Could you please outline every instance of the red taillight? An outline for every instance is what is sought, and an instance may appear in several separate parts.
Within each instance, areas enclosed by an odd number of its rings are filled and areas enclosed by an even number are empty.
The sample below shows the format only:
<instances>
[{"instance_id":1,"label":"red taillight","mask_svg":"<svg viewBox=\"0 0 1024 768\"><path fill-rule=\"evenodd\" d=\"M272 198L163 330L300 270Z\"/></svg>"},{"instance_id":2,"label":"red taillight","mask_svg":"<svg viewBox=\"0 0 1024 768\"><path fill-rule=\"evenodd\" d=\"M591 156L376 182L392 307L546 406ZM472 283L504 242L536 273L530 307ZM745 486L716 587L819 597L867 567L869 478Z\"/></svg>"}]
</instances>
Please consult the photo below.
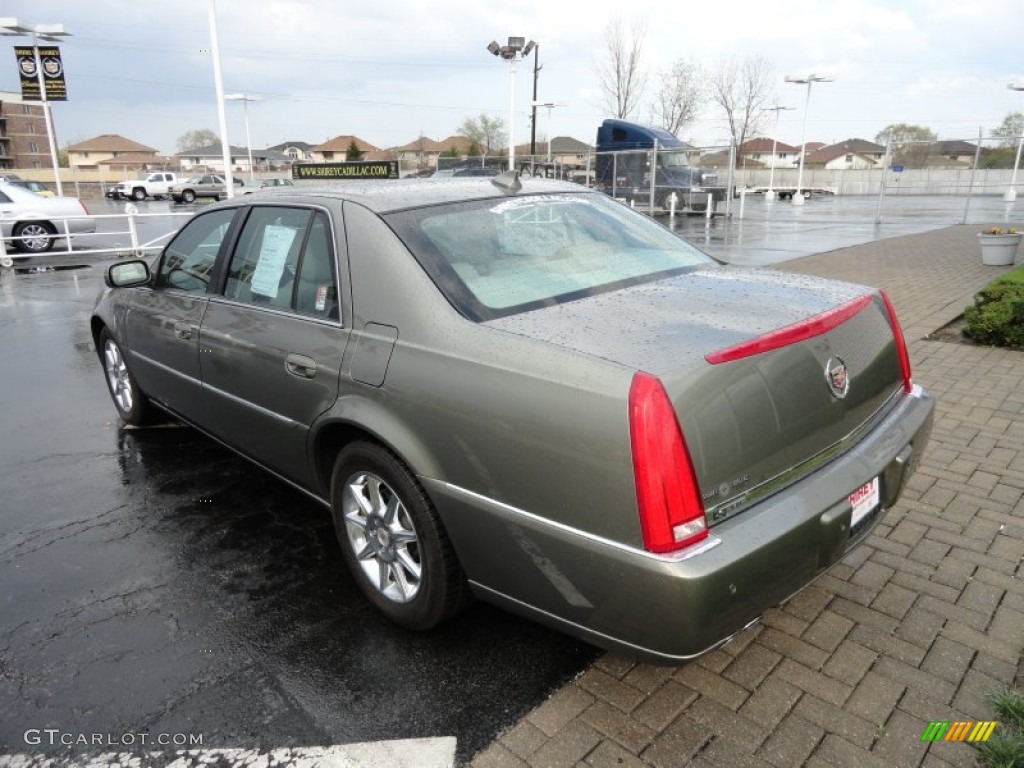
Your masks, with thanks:
<instances>
[{"instance_id":1,"label":"red taillight","mask_svg":"<svg viewBox=\"0 0 1024 768\"><path fill-rule=\"evenodd\" d=\"M83 209L86 215L91 215L84 201L83 201L79 199L79 202Z\"/></svg>"},{"instance_id":2,"label":"red taillight","mask_svg":"<svg viewBox=\"0 0 1024 768\"><path fill-rule=\"evenodd\" d=\"M904 390L908 393L912 391L911 370L909 356L904 337L894 309L889 298L884 291L879 291L883 300L888 314L904 382Z\"/></svg>"},{"instance_id":3,"label":"red taillight","mask_svg":"<svg viewBox=\"0 0 1024 768\"><path fill-rule=\"evenodd\" d=\"M770 332L756 338L707 354L705 359L712 364L724 363L787 346L825 333L841 324L858 313L871 303L871 296L865 295L808 319Z\"/></svg>"},{"instance_id":4,"label":"red taillight","mask_svg":"<svg viewBox=\"0 0 1024 768\"><path fill-rule=\"evenodd\" d=\"M704 539L708 534L703 505L692 462L674 411L661 382L649 374L638 372L633 377L629 394L629 418L631 447L640 519L645 548L652 552L667 552L682 548Z\"/></svg>"}]
</instances>

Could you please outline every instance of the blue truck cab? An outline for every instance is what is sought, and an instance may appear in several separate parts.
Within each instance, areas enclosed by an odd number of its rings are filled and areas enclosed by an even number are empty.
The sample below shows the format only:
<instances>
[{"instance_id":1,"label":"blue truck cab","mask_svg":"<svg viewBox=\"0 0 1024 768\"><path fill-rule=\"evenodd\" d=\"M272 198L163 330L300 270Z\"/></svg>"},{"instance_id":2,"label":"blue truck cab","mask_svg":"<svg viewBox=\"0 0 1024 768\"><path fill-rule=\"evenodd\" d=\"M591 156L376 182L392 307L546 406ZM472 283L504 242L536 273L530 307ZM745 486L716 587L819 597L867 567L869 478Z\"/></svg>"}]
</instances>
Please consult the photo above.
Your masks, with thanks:
<instances>
[{"instance_id":1,"label":"blue truck cab","mask_svg":"<svg viewBox=\"0 0 1024 768\"><path fill-rule=\"evenodd\" d=\"M667 130L617 119L607 119L598 128L596 146L597 156L595 174L595 186L616 197L647 205L651 197L650 150L656 149L656 170L654 182L654 204L668 210L671 204L670 197L676 196L676 210L705 211L709 193L715 203L726 198L726 188L719 186L717 173L690 165L687 153L689 147Z\"/></svg>"}]
</instances>

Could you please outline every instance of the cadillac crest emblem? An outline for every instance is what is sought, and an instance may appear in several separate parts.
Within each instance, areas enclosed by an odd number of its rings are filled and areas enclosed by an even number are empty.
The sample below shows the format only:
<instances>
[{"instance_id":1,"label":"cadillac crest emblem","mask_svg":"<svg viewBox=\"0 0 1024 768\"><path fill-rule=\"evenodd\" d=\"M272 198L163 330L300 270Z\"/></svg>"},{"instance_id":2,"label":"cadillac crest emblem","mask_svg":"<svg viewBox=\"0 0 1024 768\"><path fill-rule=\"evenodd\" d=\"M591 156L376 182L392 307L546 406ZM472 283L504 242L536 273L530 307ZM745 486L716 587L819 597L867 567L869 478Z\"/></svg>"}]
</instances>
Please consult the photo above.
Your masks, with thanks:
<instances>
[{"instance_id":1,"label":"cadillac crest emblem","mask_svg":"<svg viewBox=\"0 0 1024 768\"><path fill-rule=\"evenodd\" d=\"M830 390L835 397L840 399L846 397L849 387L849 379L847 367L844 361L838 357L831 357L826 364L825 369L825 378Z\"/></svg>"}]
</instances>

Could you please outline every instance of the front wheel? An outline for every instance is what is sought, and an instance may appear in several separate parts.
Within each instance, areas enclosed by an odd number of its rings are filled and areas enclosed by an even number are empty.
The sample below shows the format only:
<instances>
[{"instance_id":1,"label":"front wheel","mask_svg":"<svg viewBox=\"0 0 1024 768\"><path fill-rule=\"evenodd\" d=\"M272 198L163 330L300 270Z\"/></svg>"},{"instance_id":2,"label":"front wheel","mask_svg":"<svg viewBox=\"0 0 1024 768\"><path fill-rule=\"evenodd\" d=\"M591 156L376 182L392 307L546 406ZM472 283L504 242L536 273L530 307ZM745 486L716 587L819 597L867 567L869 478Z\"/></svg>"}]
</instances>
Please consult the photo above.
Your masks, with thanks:
<instances>
[{"instance_id":1,"label":"front wheel","mask_svg":"<svg viewBox=\"0 0 1024 768\"><path fill-rule=\"evenodd\" d=\"M181 197L185 203L191 203L195 201L196 195L194 191L189 189L183 191Z\"/></svg>"},{"instance_id":2,"label":"front wheel","mask_svg":"<svg viewBox=\"0 0 1024 768\"><path fill-rule=\"evenodd\" d=\"M22 238L14 240L15 247L26 253L37 254L49 251L54 246L56 230L50 222L23 222L16 225L11 232L15 238Z\"/></svg>"},{"instance_id":3,"label":"front wheel","mask_svg":"<svg viewBox=\"0 0 1024 768\"><path fill-rule=\"evenodd\" d=\"M145 189L141 188L135 188L133 191L132 196L135 201L144 201L147 196Z\"/></svg>"},{"instance_id":4,"label":"front wheel","mask_svg":"<svg viewBox=\"0 0 1024 768\"><path fill-rule=\"evenodd\" d=\"M334 524L346 563L364 594L377 609L396 624L414 630L428 630L455 615L468 601L468 586L451 544L433 505L408 469L390 452L375 443L357 442L345 447L337 458L332 476L331 495Z\"/></svg>"},{"instance_id":5,"label":"front wheel","mask_svg":"<svg viewBox=\"0 0 1024 768\"><path fill-rule=\"evenodd\" d=\"M100 335L100 348L107 386L119 415L127 423L137 427L150 421L151 411L148 400L139 388L133 376L128 368L121 349L108 330L104 329Z\"/></svg>"}]
</instances>

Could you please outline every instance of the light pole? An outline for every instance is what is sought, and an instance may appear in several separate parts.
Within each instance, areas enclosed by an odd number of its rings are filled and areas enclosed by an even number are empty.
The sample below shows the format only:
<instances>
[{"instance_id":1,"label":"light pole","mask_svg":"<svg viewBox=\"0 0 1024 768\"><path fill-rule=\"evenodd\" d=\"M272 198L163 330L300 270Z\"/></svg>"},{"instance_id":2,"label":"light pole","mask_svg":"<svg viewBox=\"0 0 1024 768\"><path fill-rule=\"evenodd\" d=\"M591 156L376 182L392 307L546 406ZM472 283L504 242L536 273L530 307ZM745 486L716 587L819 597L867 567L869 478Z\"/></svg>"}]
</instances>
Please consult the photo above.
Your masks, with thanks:
<instances>
[{"instance_id":1,"label":"light pole","mask_svg":"<svg viewBox=\"0 0 1024 768\"><path fill-rule=\"evenodd\" d=\"M552 159L551 138L551 110L555 107L567 106L566 104L560 103L532 101L532 106L534 110L539 107L543 107L547 109L547 122L546 126L547 134L547 162L550 163Z\"/></svg>"},{"instance_id":2,"label":"light pole","mask_svg":"<svg viewBox=\"0 0 1024 768\"><path fill-rule=\"evenodd\" d=\"M47 132L52 165L54 173L57 195L62 196L63 192L51 111L47 97L44 76L38 43L39 39L50 42L58 42L73 34L61 24L41 24L33 26L22 25L15 17L0 18L0 35L9 36L31 36L36 73Z\"/></svg>"},{"instance_id":3,"label":"light pole","mask_svg":"<svg viewBox=\"0 0 1024 768\"><path fill-rule=\"evenodd\" d=\"M1015 189L1017 174L1022 148L1024 144L1024 134L1019 138L1016 153L1013 172L1009 188L1004 194L1003 199L1007 202L1012 202L1016 200L1016 189ZM1007 85L1008 89L1019 91L1024 91L1024 82L1018 81L1014 81Z\"/></svg>"},{"instance_id":4,"label":"light pole","mask_svg":"<svg viewBox=\"0 0 1024 768\"><path fill-rule=\"evenodd\" d=\"M224 100L242 101L244 106L244 114L248 159L249 179L250 185L253 181L253 165L252 146L248 113L248 103L254 101L261 101L262 97L252 95L245 93L237 93L224 95Z\"/></svg>"},{"instance_id":5,"label":"light pole","mask_svg":"<svg viewBox=\"0 0 1024 768\"><path fill-rule=\"evenodd\" d=\"M508 138L509 170L515 170L515 150L514 137L515 79L516 63L518 59L524 58L531 53L537 44L533 41L526 42L525 37L517 37L509 36L507 45L501 46L493 40L487 47L487 51L509 62L509 123Z\"/></svg>"},{"instance_id":6,"label":"light pole","mask_svg":"<svg viewBox=\"0 0 1024 768\"><path fill-rule=\"evenodd\" d=\"M773 133L772 156L770 170L770 176L768 189L765 193L764 198L766 202L770 202L774 200L775 194L773 187L775 160L776 160L777 140L779 114L781 111L794 110L794 107L782 106L777 105L768 108L764 111L775 111L775 117Z\"/></svg>"},{"instance_id":7,"label":"light pole","mask_svg":"<svg viewBox=\"0 0 1024 768\"><path fill-rule=\"evenodd\" d=\"M215 85L218 113L218 124L222 149L222 160L224 167L224 174L226 195L229 200L234 197L234 188L230 149L227 139L226 110L225 109L223 83L219 50L219 39L216 14L216 0L208 0L208 14L211 44L211 54L213 61Z\"/></svg>"},{"instance_id":8,"label":"light pole","mask_svg":"<svg viewBox=\"0 0 1024 768\"><path fill-rule=\"evenodd\" d=\"M820 74L813 73L802 76L785 76L785 82L807 85L807 89L800 150L800 156L797 188L792 197L792 204L801 206L804 202L802 187L802 180L806 150L806 133L807 117L811 92L811 87L814 82L831 82L832 78Z\"/></svg>"}]
</instances>

